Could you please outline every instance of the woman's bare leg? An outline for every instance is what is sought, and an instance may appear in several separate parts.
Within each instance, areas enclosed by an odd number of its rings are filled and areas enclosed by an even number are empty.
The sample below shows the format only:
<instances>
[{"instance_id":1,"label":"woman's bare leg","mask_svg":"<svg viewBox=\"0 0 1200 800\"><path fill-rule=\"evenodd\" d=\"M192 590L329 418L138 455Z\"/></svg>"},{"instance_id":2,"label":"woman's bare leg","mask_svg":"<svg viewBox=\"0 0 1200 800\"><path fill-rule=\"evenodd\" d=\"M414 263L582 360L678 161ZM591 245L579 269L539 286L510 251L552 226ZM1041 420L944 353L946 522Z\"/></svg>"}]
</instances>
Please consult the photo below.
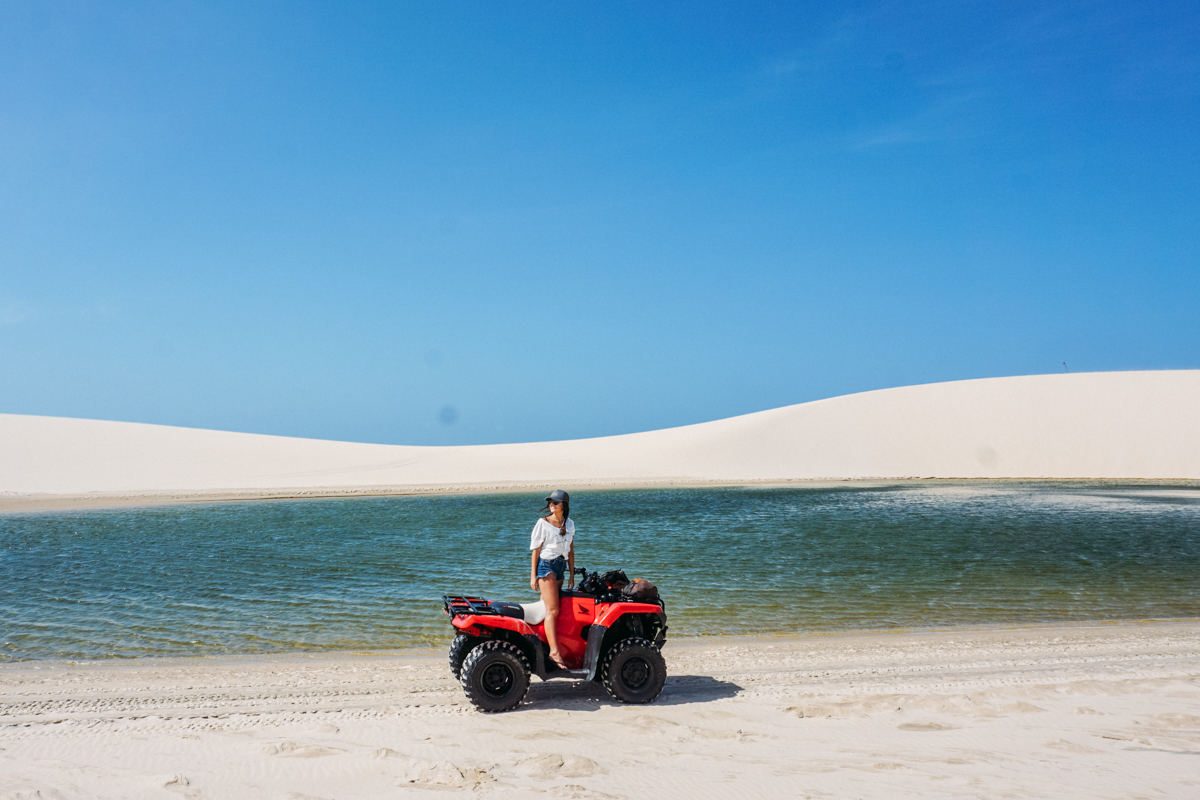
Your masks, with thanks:
<instances>
[{"instance_id":1,"label":"woman's bare leg","mask_svg":"<svg viewBox=\"0 0 1200 800\"><path fill-rule=\"evenodd\" d=\"M550 650L550 657L557 664L564 665L558 648L556 624L560 606L559 584L557 580L552 577L544 577L539 580L539 585L542 599L546 607L546 616L544 624L547 640Z\"/></svg>"}]
</instances>

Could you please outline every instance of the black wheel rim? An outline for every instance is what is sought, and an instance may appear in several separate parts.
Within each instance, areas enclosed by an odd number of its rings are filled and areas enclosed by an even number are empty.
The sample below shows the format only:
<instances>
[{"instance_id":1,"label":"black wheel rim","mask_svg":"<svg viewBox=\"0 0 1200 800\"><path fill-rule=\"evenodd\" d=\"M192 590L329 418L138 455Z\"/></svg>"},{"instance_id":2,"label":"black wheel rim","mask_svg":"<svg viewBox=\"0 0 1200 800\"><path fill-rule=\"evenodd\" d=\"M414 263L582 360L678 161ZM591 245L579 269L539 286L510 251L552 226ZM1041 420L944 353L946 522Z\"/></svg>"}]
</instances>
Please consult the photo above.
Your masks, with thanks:
<instances>
[{"instance_id":1,"label":"black wheel rim","mask_svg":"<svg viewBox=\"0 0 1200 800\"><path fill-rule=\"evenodd\" d=\"M481 681L482 687L487 694L497 697L502 696L511 690L514 684L514 676L510 668L501 662L489 666L484 670Z\"/></svg>"},{"instance_id":2,"label":"black wheel rim","mask_svg":"<svg viewBox=\"0 0 1200 800\"><path fill-rule=\"evenodd\" d=\"M621 678L626 687L632 690L638 690L645 686L650 679L652 670L645 660L638 658L631 658L621 667Z\"/></svg>"}]
</instances>

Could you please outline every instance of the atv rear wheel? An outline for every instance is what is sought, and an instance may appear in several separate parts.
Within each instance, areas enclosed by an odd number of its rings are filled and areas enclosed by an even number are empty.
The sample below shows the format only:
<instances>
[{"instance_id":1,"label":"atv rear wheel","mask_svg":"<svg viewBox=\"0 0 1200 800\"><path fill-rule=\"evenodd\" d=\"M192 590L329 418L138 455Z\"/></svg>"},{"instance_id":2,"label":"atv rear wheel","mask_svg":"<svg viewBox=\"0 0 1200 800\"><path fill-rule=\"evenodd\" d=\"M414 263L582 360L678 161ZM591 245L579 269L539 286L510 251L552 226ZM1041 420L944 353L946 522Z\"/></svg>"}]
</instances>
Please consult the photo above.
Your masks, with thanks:
<instances>
[{"instance_id":1,"label":"atv rear wheel","mask_svg":"<svg viewBox=\"0 0 1200 800\"><path fill-rule=\"evenodd\" d=\"M601 669L601 680L607 692L615 699L623 703L642 704L652 702L661 692L665 683L666 667L663 657L648 639L630 636L614 645L605 656Z\"/></svg>"},{"instance_id":2,"label":"atv rear wheel","mask_svg":"<svg viewBox=\"0 0 1200 800\"><path fill-rule=\"evenodd\" d=\"M485 640L482 638L459 633L450 645L448 655L450 670L456 679L460 678L464 660L471 650Z\"/></svg>"},{"instance_id":3,"label":"atv rear wheel","mask_svg":"<svg viewBox=\"0 0 1200 800\"><path fill-rule=\"evenodd\" d=\"M518 705L525 696L529 686L530 668L524 655L514 644L501 640L487 640L470 651L462 665L461 683L468 699L482 712L498 712L510 710Z\"/></svg>"}]
</instances>

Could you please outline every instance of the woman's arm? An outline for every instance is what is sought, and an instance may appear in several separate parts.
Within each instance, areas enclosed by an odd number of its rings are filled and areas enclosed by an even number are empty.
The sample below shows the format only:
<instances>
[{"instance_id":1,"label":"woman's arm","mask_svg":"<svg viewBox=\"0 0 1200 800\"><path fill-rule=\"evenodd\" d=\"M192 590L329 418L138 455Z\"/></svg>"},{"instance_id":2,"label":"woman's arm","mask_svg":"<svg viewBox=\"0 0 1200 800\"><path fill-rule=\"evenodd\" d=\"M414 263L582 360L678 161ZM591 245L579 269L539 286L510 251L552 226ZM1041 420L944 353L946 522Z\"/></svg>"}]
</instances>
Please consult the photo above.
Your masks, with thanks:
<instances>
[{"instance_id":1,"label":"woman's arm","mask_svg":"<svg viewBox=\"0 0 1200 800\"><path fill-rule=\"evenodd\" d=\"M540 552L540 548L531 551L532 556L531 571L531 578L530 585L533 590L538 590L537 577L537 571Z\"/></svg>"},{"instance_id":2,"label":"woman's arm","mask_svg":"<svg viewBox=\"0 0 1200 800\"><path fill-rule=\"evenodd\" d=\"M572 541L568 556L568 590L573 589L575 578L574 570L575 552L573 540Z\"/></svg>"}]
</instances>

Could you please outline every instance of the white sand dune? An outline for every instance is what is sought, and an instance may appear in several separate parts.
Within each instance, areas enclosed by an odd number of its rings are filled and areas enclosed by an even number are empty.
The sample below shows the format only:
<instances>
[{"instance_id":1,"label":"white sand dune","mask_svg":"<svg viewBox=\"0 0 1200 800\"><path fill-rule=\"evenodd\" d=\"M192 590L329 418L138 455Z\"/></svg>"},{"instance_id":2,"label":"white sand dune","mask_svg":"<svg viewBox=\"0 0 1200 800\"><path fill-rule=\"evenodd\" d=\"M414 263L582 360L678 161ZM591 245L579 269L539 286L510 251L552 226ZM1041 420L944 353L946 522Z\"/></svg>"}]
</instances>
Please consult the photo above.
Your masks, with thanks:
<instances>
[{"instance_id":1,"label":"white sand dune","mask_svg":"<svg viewBox=\"0 0 1200 800\"><path fill-rule=\"evenodd\" d=\"M660 700L649 706L616 705L597 684L536 681L519 709L497 716L474 713L439 653L427 659L392 655L189 660L99 665L33 664L0 666L0 798L291 798L301 800L465 795L510 798L634 799L755 798L1196 798L1200 787L1195 756L1200 755L1200 623L1177 622L717 641L665 646L670 676Z\"/></svg>"},{"instance_id":2,"label":"white sand dune","mask_svg":"<svg viewBox=\"0 0 1200 800\"><path fill-rule=\"evenodd\" d=\"M1200 370L1046 375L951 382L861 393L672 429L584 440L480 446L428 447L346 443L127 423L0 414L0 493L7 508L53 504L54 497L95 500L316 494L511 489L520 487L740 483L813 480L924 478L1067 478L1200 479Z\"/></svg>"}]
</instances>

